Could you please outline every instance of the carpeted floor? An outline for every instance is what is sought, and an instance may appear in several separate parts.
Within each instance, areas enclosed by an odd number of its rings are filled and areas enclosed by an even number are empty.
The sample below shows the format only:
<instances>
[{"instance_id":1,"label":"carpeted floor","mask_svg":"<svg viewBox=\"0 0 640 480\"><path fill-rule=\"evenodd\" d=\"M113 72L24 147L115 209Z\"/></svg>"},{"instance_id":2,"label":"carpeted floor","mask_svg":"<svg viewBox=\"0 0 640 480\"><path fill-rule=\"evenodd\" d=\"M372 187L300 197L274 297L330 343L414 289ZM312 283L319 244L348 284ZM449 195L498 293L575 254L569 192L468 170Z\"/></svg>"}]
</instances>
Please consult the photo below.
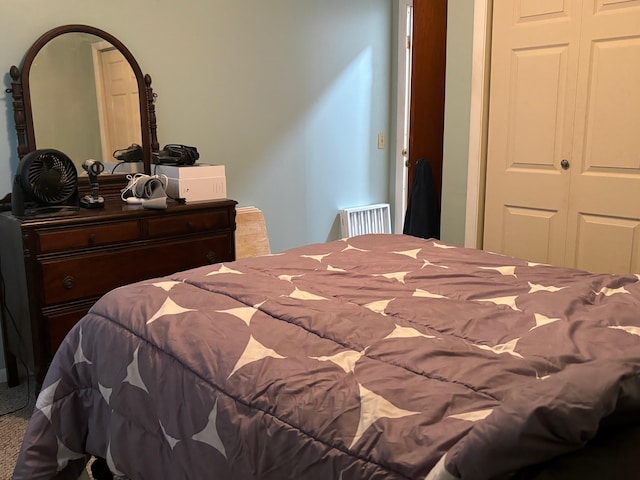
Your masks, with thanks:
<instances>
[{"instance_id":1,"label":"carpeted floor","mask_svg":"<svg viewBox=\"0 0 640 480\"><path fill-rule=\"evenodd\" d=\"M13 388L8 388L6 383L0 383L0 479L10 479L14 469L21 444L27 424L35 405L35 386L33 380L29 384L24 381L18 386Z\"/></svg>"},{"instance_id":2,"label":"carpeted floor","mask_svg":"<svg viewBox=\"0 0 640 480\"><path fill-rule=\"evenodd\" d=\"M0 480L9 480L13 472L27 424L35 405L35 383L32 378L30 382L22 381L20 385L9 389L6 383L0 383ZM85 478L91 478L89 472Z\"/></svg>"}]
</instances>

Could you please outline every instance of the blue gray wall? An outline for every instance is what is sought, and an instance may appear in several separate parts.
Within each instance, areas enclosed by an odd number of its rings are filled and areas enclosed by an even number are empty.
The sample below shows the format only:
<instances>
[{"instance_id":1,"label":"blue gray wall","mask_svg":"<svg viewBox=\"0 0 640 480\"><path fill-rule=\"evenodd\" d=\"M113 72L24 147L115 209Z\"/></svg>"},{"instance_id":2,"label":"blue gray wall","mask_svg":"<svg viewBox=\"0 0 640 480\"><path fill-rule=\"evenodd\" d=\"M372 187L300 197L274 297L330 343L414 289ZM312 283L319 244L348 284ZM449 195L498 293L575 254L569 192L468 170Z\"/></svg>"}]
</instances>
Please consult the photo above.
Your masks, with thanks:
<instances>
[{"instance_id":1,"label":"blue gray wall","mask_svg":"<svg viewBox=\"0 0 640 480\"><path fill-rule=\"evenodd\" d=\"M7 72L12 64L19 64L26 50L39 35L56 26L73 23L89 24L107 31L121 40L135 55L144 71L152 76L157 99L158 134L160 143L182 143L198 146L202 161L226 165L228 195L243 205L255 205L264 211L273 251L338 237L337 214L340 208L389 200L389 149L377 150L376 139L379 131L389 137L393 0L250 0L241 2L217 0L191 0L185 3L166 0L87 2L83 0L24 0L20 2L2 2L0 9L0 68ZM2 97L0 128L0 197L9 192L17 163L10 95ZM4 75L5 89L10 80Z\"/></svg>"},{"instance_id":2,"label":"blue gray wall","mask_svg":"<svg viewBox=\"0 0 640 480\"><path fill-rule=\"evenodd\" d=\"M465 223L467 194L467 171L468 165L471 98L472 58L474 15L474 0L448 0L446 93L443 156L442 210L441 229L442 240L462 246L465 239Z\"/></svg>"}]
</instances>

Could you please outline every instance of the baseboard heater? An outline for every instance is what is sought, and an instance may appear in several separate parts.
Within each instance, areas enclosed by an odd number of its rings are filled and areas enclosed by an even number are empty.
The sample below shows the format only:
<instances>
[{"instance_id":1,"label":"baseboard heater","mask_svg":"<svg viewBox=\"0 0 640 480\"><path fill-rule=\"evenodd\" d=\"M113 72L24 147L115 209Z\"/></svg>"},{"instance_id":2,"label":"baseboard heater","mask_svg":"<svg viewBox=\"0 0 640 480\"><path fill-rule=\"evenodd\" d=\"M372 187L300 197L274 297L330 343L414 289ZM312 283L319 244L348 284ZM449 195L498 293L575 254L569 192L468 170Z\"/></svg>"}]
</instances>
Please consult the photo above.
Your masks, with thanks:
<instances>
[{"instance_id":1,"label":"baseboard heater","mask_svg":"<svg viewBox=\"0 0 640 480\"><path fill-rule=\"evenodd\" d=\"M374 204L372 205L348 208L340 210L341 230L342 238L352 237L357 235L379 233L391 233L390 204Z\"/></svg>"}]
</instances>

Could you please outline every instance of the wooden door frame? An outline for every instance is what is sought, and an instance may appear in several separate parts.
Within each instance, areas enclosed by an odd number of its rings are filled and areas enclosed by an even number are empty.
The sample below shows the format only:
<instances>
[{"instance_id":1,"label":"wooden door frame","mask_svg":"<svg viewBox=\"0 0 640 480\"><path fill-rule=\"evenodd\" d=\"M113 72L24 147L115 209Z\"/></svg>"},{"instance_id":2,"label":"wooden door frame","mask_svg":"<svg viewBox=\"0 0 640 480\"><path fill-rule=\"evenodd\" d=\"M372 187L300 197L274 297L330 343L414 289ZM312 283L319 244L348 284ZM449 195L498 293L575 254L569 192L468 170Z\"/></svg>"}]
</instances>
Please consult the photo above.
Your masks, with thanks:
<instances>
[{"instance_id":1,"label":"wooden door frame","mask_svg":"<svg viewBox=\"0 0 640 480\"><path fill-rule=\"evenodd\" d=\"M467 183L465 233L464 246L474 248L482 248L486 150L487 123L489 92L491 21L493 0L474 0L474 10L471 84L471 96L469 134L469 147L467 163ZM405 158L402 154L402 132L400 127L404 113L402 102L404 92L401 88L403 71L400 67L405 54L404 49L402 28L400 19L398 25L398 57L396 73L397 86L396 91L396 150L393 155L395 166L395 187L394 232L401 233L407 202L408 182ZM401 20L402 9L408 4L413 5L413 0L398 0L398 15Z\"/></svg>"},{"instance_id":2,"label":"wooden door frame","mask_svg":"<svg viewBox=\"0 0 640 480\"><path fill-rule=\"evenodd\" d=\"M490 39L493 0L474 0L474 25L472 49L472 72L467 179L465 233L464 246L472 248L482 248L486 151L490 52ZM394 230L397 234L402 231L407 199L407 171L400 141L402 133L399 126L396 135L396 151L393 156L395 163L395 215ZM397 68L398 85L396 118L400 124L400 117L403 115L401 97L405 93L400 91L400 78L403 68ZM402 66L400 54L404 55L403 34L398 31L398 67ZM406 4L413 4L413 0L400 0L398 10L401 13Z\"/></svg>"},{"instance_id":3,"label":"wooden door frame","mask_svg":"<svg viewBox=\"0 0 640 480\"><path fill-rule=\"evenodd\" d=\"M447 24L448 0L414 0L413 17L413 31L410 116L408 164L408 192L410 197L415 172L419 161L426 159L431 165L433 184L428 187L433 189L438 204L436 208L439 213L441 202L443 162L444 158L444 135L446 88Z\"/></svg>"},{"instance_id":4,"label":"wooden door frame","mask_svg":"<svg viewBox=\"0 0 640 480\"><path fill-rule=\"evenodd\" d=\"M397 4L398 10L396 87L396 148L394 153L396 185L395 190L395 232L403 232L404 217L411 192L413 176L418 161L424 158L430 162L432 168L433 186L438 203L436 209L440 210L442 183L444 112L446 75L446 31L448 0L423 0L422 5L416 0L399 0ZM406 49L406 9L412 7L411 47ZM409 91L406 90L405 73L409 64ZM408 125L408 130L404 131L404 125ZM416 91L416 85L421 86Z\"/></svg>"}]
</instances>

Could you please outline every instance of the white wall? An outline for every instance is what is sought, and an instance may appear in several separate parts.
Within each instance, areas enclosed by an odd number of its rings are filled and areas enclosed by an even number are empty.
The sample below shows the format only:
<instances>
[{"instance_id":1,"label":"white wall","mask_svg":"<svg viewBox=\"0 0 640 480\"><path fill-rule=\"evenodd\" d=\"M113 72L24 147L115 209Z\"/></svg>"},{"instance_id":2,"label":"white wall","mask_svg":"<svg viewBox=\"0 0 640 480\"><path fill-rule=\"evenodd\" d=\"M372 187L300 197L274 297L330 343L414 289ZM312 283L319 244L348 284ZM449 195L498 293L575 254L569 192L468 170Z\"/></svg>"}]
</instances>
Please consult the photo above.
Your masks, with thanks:
<instances>
[{"instance_id":1,"label":"white wall","mask_svg":"<svg viewBox=\"0 0 640 480\"><path fill-rule=\"evenodd\" d=\"M56 26L75 23L88 24L110 32L127 46L139 62L143 72L152 75L156 99L159 143L183 143L197 146L203 161L226 164L228 196L243 205L256 205L264 211L273 252L308 243L325 241L339 237L338 210L344 207L391 201L388 150L377 150L377 132L390 135L392 24L393 0L187 0L112 0L108 2L88 2L84 0L22 0L0 3L0 70L5 69L3 89L10 87L9 67L20 64L25 53L38 36ZM11 191L12 178L18 164L11 95L0 96L0 198Z\"/></svg>"}]
</instances>

